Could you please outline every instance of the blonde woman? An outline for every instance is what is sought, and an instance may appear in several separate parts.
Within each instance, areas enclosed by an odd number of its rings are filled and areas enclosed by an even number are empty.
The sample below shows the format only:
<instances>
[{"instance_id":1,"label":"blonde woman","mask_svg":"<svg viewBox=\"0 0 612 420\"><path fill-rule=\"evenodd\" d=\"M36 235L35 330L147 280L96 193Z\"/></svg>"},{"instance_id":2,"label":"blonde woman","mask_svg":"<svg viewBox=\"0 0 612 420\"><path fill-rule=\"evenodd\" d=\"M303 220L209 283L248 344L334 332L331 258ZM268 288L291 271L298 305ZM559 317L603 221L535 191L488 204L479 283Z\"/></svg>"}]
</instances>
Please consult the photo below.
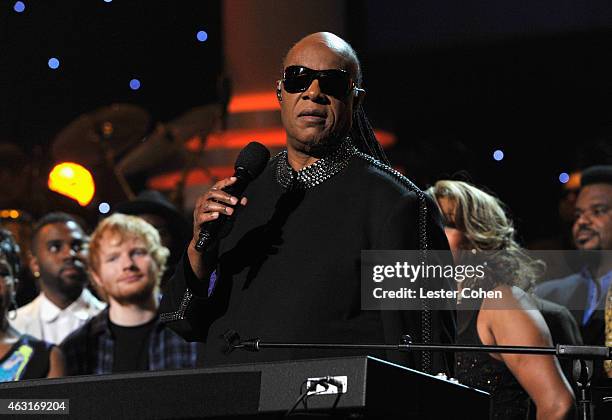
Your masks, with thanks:
<instances>
[{"instance_id":1,"label":"blonde woman","mask_svg":"<svg viewBox=\"0 0 612 420\"><path fill-rule=\"evenodd\" d=\"M552 342L548 328L540 312L535 310L528 291L541 270L540 263L529 258L514 239L515 233L512 222L505 213L503 205L498 199L467 183L458 181L439 181L427 192L435 198L445 219L445 230L456 264L465 263L472 253L463 251L485 251L488 267L485 276L471 283L463 282L460 287L469 287L499 292L500 298L485 298L471 306L472 310L464 310L465 302L459 304L457 342L461 344L536 346L551 346ZM535 402L537 419L565 419L572 410L574 399L571 388L562 374L558 361L552 356L536 355L472 353L456 353L455 374L462 383L490 392L492 396L492 418L507 419L525 419L529 414L529 396Z\"/></svg>"}]
</instances>

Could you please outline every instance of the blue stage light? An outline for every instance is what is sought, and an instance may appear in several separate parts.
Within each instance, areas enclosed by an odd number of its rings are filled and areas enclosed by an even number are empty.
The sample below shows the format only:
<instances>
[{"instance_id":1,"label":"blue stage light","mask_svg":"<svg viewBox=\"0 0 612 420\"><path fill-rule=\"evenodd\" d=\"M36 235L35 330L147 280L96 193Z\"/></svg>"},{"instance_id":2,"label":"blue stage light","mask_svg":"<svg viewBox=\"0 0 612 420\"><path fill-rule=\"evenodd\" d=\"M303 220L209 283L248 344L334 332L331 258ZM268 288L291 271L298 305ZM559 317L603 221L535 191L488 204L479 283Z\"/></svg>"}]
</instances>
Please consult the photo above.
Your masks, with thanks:
<instances>
[{"instance_id":1,"label":"blue stage light","mask_svg":"<svg viewBox=\"0 0 612 420\"><path fill-rule=\"evenodd\" d=\"M568 174L564 172L559 175L559 181L564 184L568 182L570 178Z\"/></svg>"},{"instance_id":2,"label":"blue stage light","mask_svg":"<svg viewBox=\"0 0 612 420\"><path fill-rule=\"evenodd\" d=\"M141 84L139 80L137 79L131 79L129 83L130 88L133 90L137 90L140 88Z\"/></svg>"},{"instance_id":3,"label":"blue stage light","mask_svg":"<svg viewBox=\"0 0 612 420\"><path fill-rule=\"evenodd\" d=\"M110 210L110 206L108 203L104 202L103 202L99 204L98 209L101 214L107 214Z\"/></svg>"},{"instance_id":4,"label":"blue stage light","mask_svg":"<svg viewBox=\"0 0 612 420\"><path fill-rule=\"evenodd\" d=\"M201 30L197 32L196 36L197 40L201 42L205 42L208 38L208 36L207 32Z\"/></svg>"},{"instance_id":5,"label":"blue stage light","mask_svg":"<svg viewBox=\"0 0 612 420\"><path fill-rule=\"evenodd\" d=\"M52 57L48 60L48 64L49 68L54 69L54 70L60 67L60 62L57 58L53 57Z\"/></svg>"},{"instance_id":6,"label":"blue stage light","mask_svg":"<svg viewBox=\"0 0 612 420\"><path fill-rule=\"evenodd\" d=\"M495 150L493 154L493 158L497 161L499 161L503 160L504 156L504 154L502 150Z\"/></svg>"},{"instance_id":7,"label":"blue stage light","mask_svg":"<svg viewBox=\"0 0 612 420\"><path fill-rule=\"evenodd\" d=\"M25 4L21 1L16 1L13 8L15 12L20 13L22 13L25 9Z\"/></svg>"}]
</instances>

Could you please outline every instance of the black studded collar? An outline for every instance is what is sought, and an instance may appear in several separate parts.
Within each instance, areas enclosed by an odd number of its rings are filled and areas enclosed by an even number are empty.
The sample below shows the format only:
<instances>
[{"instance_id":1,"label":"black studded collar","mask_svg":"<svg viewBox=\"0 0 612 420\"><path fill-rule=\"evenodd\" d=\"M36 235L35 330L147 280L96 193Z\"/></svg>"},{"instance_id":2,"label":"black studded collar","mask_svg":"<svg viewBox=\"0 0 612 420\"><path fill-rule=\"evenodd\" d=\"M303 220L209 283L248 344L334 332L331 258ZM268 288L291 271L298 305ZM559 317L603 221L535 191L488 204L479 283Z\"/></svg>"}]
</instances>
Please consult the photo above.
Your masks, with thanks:
<instances>
[{"instance_id":1,"label":"black studded collar","mask_svg":"<svg viewBox=\"0 0 612 420\"><path fill-rule=\"evenodd\" d=\"M343 140L335 151L329 155L320 159L314 163L305 167L298 171L295 171L288 162L286 150L277 155L276 170L276 177L278 182L286 189L291 189L295 188L308 189L320 184L338 173L347 167L352 157L359 152L352 143L349 137Z\"/></svg>"}]
</instances>

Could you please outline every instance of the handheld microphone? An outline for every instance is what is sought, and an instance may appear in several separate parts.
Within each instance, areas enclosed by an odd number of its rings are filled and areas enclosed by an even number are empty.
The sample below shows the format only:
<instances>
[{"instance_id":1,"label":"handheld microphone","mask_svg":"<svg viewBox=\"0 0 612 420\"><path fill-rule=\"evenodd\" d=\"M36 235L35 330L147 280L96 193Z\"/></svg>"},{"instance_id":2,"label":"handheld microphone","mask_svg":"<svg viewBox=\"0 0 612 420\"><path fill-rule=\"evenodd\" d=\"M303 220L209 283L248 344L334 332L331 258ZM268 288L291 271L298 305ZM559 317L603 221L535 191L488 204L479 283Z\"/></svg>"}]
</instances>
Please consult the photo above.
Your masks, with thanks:
<instances>
[{"instance_id":1,"label":"handheld microphone","mask_svg":"<svg viewBox=\"0 0 612 420\"><path fill-rule=\"evenodd\" d=\"M267 164L270 158L270 153L266 147L260 143L256 142L251 142L241 150L237 158L235 165L235 171L233 176L238 179L233 184L222 189L230 195L237 196L240 200L240 195L244 192L249 183L259 176L263 171ZM220 214L218 219L210 222L203 223L200 228L199 237L195 247L199 253L206 249L217 240L229 235L234 220L226 215Z\"/></svg>"}]
</instances>

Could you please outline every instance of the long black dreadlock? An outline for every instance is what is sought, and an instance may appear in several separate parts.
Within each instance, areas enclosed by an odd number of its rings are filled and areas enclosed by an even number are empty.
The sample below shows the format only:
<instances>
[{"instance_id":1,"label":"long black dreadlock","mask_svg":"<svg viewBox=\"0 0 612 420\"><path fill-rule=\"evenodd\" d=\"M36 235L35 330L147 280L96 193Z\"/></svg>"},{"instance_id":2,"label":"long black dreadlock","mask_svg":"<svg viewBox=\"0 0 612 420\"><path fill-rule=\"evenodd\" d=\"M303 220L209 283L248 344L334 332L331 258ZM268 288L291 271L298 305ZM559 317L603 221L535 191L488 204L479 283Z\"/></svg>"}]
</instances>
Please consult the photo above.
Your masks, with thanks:
<instances>
[{"instance_id":1,"label":"long black dreadlock","mask_svg":"<svg viewBox=\"0 0 612 420\"><path fill-rule=\"evenodd\" d=\"M390 166L390 163L381 145L378 141L371 125L366 115L362 104L359 104L354 114L352 127L349 134L353 143L360 151L373 157L384 164Z\"/></svg>"}]
</instances>

